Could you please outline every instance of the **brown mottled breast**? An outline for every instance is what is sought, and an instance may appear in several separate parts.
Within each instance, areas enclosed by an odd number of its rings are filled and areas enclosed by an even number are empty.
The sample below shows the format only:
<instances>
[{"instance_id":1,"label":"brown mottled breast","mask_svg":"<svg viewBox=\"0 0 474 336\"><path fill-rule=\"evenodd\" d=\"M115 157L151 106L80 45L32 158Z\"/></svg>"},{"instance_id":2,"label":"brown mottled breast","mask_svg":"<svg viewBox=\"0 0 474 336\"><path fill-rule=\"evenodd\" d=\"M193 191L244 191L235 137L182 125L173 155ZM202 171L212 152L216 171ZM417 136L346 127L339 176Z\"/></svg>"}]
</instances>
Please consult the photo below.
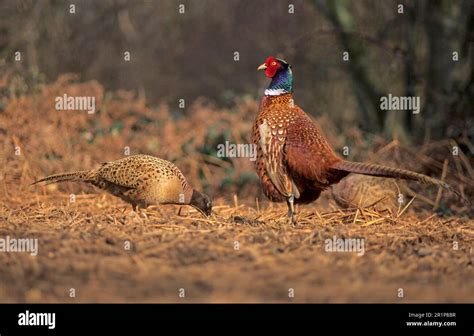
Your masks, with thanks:
<instances>
[{"instance_id":1,"label":"brown mottled breast","mask_svg":"<svg viewBox=\"0 0 474 336\"><path fill-rule=\"evenodd\" d=\"M295 105L291 93L279 96L265 96L261 102L259 112L252 131L252 142L258 147L256 165L257 173L260 178L265 195L271 200L277 202L285 200L288 192L292 190L292 183L296 186L299 196L296 200L297 203L310 203L319 197L321 191L348 174L328 169L331 165L340 160L335 154L314 122L301 108ZM269 140L262 140L262 129L261 125L267 123ZM261 146L268 143L267 150Z\"/></svg>"}]
</instances>

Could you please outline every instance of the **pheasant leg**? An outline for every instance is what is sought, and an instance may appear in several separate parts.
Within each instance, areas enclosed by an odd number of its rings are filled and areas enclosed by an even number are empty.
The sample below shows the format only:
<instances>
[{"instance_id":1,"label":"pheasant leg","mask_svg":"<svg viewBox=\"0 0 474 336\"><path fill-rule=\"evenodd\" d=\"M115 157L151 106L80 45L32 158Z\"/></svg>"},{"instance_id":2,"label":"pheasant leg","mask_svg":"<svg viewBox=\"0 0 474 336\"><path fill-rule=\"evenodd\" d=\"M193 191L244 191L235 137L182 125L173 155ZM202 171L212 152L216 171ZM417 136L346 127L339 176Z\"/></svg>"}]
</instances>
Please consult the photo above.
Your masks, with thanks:
<instances>
[{"instance_id":1,"label":"pheasant leg","mask_svg":"<svg viewBox=\"0 0 474 336\"><path fill-rule=\"evenodd\" d=\"M298 224L297 223L295 208L294 203L294 196L292 195L287 199L288 211L288 218L291 219L291 223L294 225Z\"/></svg>"}]
</instances>

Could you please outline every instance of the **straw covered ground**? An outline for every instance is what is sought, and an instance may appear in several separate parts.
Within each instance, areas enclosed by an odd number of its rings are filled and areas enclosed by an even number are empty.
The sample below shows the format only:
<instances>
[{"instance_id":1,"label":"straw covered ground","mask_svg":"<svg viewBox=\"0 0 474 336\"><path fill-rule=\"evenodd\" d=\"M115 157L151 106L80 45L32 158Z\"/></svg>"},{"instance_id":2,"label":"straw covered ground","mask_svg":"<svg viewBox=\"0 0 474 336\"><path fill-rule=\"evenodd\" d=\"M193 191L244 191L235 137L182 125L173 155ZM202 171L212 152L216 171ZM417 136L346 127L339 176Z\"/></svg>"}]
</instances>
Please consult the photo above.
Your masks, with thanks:
<instances>
[{"instance_id":1,"label":"straw covered ground","mask_svg":"<svg viewBox=\"0 0 474 336\"><path fill-rule=\"evenodd\" d=\"M395 212L356 208L340 210L327 192L317 202L301 208L298 226L294 227L286 222L286 205L268 203L260 192L251 161L240 158L218 158L215 153L217 144L227 141L245 144L259 102L245 97L231 110L217 109L203 100L190 105L181 117L172 117L171 107L148 108L144 97L125 92L106 93L98 82L81 83L73 76L67 75L48 85L39 85L25 94L12 94L22 85L10 77L3 78L0 85L3 94L0 111L0 237L38 239L38 254L0 252L0 302L474 302L474 274L473 259L474 223L471 210L447 193L414 184L407 185L406 200ZM121 158L127 149L131 152L155 155L175 162L195 187L214 197L214 214L206 219L191 207L164 206L161 213L150 207L141 218L122 201L88 186L71 184L36 186L28 185L35 179L49 174L95 167L102 162ZM352 159L378 160L444 178L465 196L472 199L473 181L469 140L460 146L460 155L450 155L453 144L449 142L428 143L420 148L412 149L375 138L368 144L356 129L349 130L343 139L333 131L330 124L321 117L320 121L336 149L347 143L353 144ZM92 115L79 111L56 111L53 98L64 94L97 96L98 112ZM326 251L327 239L361 238L364 243L364 253Z\"/></svg>"}]
</instances>

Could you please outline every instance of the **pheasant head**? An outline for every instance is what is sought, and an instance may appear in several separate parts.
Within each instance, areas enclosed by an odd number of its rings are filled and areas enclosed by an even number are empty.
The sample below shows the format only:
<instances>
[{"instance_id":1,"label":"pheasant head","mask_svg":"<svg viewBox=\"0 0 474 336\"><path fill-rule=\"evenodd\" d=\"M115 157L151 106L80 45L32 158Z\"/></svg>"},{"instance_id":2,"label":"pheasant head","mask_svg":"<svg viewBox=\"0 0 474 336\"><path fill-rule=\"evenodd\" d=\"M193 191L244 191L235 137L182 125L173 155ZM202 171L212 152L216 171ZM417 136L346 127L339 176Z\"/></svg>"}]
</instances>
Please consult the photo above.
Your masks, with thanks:
<instances>
[{"instance_id":1,"label":"pheasant head","mask_svg":"<svg viewBox=\"0 0 474 336\"><path fill-rule=\"evenodd\" d=\"M212 202L209 196L200 192L196 190L193 190L193 193L191 198L190 205L192 206L208 217L211 215L212 211Z\"/></svg>"},{"instance_id":2,"label":"pheasant head","mask_svg":"<svg viewBox=\"0 0 474 336\"><path fill-rule=\"evenodd\" d=\"M291 65L282 59L271 56L266 59L264 63L258 67L258 70L265 70L265 75L273 80L265 91L265 95L270 96L276 96L284 94L293 92L293 78L291 69Z\"/></svg>"}]
</instances>

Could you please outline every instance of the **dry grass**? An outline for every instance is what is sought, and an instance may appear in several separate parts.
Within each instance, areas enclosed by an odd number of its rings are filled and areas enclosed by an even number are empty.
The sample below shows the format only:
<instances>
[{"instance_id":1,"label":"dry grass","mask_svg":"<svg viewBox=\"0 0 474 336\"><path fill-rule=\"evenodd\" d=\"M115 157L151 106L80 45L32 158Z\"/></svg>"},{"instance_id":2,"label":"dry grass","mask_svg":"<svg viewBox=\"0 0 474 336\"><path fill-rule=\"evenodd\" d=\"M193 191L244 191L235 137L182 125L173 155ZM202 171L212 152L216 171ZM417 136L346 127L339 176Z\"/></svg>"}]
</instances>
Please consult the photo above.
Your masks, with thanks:
<instances>
[{"instance_id":1,"label":"dry grass","mask_svg":"<svg viewBox=\"0 0 474 336\"><path fill-rule=\"evenodd\" d=\"M298 227L286 223L286 205L266 203L259 193L251 163L243 159L220 160L213 155L212 148L224 139L245 143L257 105L255 101L243 100L234 111L220 110L201 102L190 107L187 118L172 120L170 110L165 105L156 110L149 109L142 98L127 93L105 94L98 83L78 83L66 76L28 96L3 98L4 108L0 113L1 164L0 171L0 236L38 238L39 254L36 258L26 253L0 253L0 302L362 302L474 302L474 275L472 246L474 238L474 223L468 209L447 194L437 197L435 189L418 188L412 192L425 198L405 206L396 214L365 209L339 210L326 194L317 202L301 209ZM208 220L190 208L183 208L180 216L175 206L163 208L166 219L152 209L147 210L147 219L134 216L129 207L118 199L87 187L71 184L31 187L31 181L46 174L94 167L101 162L122 157L124 146L130 146L132 153L147 153L175 161L196 187L210 191L215 197L215 213ZM379 161L386 155L394 163L438 176L445 170L445 178L467 196L472 196L472 165L465 155L445 163L442 152L449 149L450 143L428 144L414 154L397 144L381 144L377 151ZM54 96L65 93L98 96L100 112L92 117L82 112L59 112L54 109ZM365 254L325 252L325 238L365 238ZM69 288L76 288L76 298L69 297ZM433 212L434 207L443 209L444 217ZM186 298L179 298L179 288L185 288ZM295 289L295 298L288 298L289 288ZM399 287L404 289L404 298L397 297ZM71 204L69 196L74 191L77 200ZM15 155L15 146L20 147L21 155Z\"/></svg>"},{"instance_id":2,"label":"dry grass","mask_svg":"<svg viewBox=\"0 0 474 336\"><path fill-rule=\"evenodd\" d=\"M235 208L218 199L213 217L205 219L193 210L184 209L185 215L176 216L176 207L165 207L165 219L157 211L149 210L146 219L134 217L121 201L107 195L81 195L74 204L68 203L68 194L44 197L39 195L30 201L1 206L0 220L7 225L1 228L0 236L34 237L39 239L39 256L33 257L28 254L1 253L0 298L6 302L242 302L472 302L474 298L473 268L472 263L473 221L458 217L439 218L429 214L405 214L400 217L365 210L323 212L314 207L305 208L300 215L300 224L295 228L288 224L284 216L286 209L280 205L258 204L266 210L257 211L255 204L240 204ZM354 253L329 253L325 251L325 239L335 237L357 237L365 239L365 254L359 257ZM404 288L405 298L397 298L397 288ZM185 288L186 299L178 298L179 288ZM76 288L76 298L69 298L69 288ZM288 288L295 289L295 299L288 298ZM458 242L458 250L453 249L453 241ZM125 242L130 242L130 250L125 249Z\"/></svg>"}]
</instances>

